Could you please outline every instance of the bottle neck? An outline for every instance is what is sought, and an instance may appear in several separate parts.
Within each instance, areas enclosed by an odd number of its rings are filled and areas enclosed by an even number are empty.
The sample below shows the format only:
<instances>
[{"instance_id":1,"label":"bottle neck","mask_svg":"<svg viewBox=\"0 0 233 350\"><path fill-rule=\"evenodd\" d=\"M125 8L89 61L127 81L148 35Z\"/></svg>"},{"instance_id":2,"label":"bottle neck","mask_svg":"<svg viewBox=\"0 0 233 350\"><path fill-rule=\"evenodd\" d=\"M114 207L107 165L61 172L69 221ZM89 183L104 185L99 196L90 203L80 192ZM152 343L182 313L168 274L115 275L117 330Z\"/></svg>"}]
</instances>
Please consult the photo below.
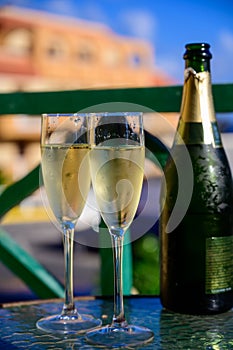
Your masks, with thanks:
<instances>
[{"instance_id":1,"label":"bottle neck","mask_svg":"<svg viewBox=\"0 0 233 350\"><path fill-rule=\"evenodd\" d=\"M192 67L195 71L197 73L206 71L210 72L210 61L212 57L212 55L210 51L209 52L210 45L206 43L190 43L192 44L188 44L185 46L186 50L183 56L185 60L185 67L186 69L190 67Z\"/></svg>"},{"instance_id":2,"label":"bottle neck","mask_svg":"<svg viewBox=\"0 0 233 350\"><path fill-rule=\"evenodd\" d=\"M209 71L199 72L198 73L192 68L189 67L185 69L185 78L183 91L183 95L181 107L181 118L186 122L196 122L205 124L205 122L215 122L216 120L213 101L211 87L211 77Z\"/></svg>"},{"instance_id":3,"label":"bottle neck","mask_svg":"<svg viewBox=\"0 0 233 350\"><path fill-rule=\"evenodd\" d=\"M211 75L209 70L206 70L197 72L192 68L189 65L185 70L183 93L181 108L181 113L178 131L179 135L183 138L185 137L185 143L194 143L211 144L216 147L221 145L221 140L216 121L212 94L211 79ZM200 130L198 137L194 139L192 132L187 132L187 125L192 125L192 129Z\"/></svg>"},{"instance_id":4,"label":"bottle neck","mask_svg":"<svg viewBox=\"0 0 233 350\"><path fill-rule=\"evenodd\" d=\"M196 59L186 58L185 61L185 69L192 67L196 73L203 72L209 72L210 74L210 59L200 59L202 58Z\"/></svg>"}]
</instances>

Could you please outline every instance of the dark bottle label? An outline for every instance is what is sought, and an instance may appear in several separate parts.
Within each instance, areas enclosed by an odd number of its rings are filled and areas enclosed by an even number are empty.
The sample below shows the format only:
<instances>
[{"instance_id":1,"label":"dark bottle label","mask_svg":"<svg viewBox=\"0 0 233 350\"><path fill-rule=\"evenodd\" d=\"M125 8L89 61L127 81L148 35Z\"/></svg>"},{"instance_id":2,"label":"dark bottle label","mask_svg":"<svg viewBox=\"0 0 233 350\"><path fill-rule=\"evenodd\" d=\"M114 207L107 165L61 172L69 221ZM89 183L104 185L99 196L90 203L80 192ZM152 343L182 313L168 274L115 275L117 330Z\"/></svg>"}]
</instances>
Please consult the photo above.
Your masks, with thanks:
<instances>
[{"instance_id":1,"label":"dark bottle label","mask_svg":"<svg viewBox=\"0 0 233 350\"><path fill-rule=\"evenodd\" d=\"M206 280L205 290L206 294L214 294L229 291L233 289L233 278L232 274L233 270L233 236L224 236L222 237L211 237L206 239L206 273L205 282Z\"/></svg>"}]
</instances>

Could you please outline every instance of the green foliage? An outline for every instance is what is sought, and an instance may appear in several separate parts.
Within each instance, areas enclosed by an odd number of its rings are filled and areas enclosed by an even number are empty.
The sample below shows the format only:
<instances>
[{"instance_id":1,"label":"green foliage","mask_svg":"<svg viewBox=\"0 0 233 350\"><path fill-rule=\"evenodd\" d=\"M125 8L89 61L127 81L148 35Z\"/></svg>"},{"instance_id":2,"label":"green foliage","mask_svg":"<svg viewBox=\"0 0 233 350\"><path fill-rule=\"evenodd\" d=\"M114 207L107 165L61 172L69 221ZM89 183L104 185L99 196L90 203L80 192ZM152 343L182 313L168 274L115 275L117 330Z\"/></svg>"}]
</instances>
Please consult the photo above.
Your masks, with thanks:
<instances>
[{"instance_id":1,"label":"green foliage","mask_svg":"<svg viewBox=\"0 0 233 350\"><path fill-rule=\"evenodd\" d=\"M150 294L159 295L159 242L158 237L151 233L148 233L133 243L133 284L140 294Z\"/></svg>"},{"instance_id":2,"label":"green foliage","mask_svg":"<svg viewBox=\"0 0 233 350\"><path fill-rule=\"evenodd\" d=\"M2 185L6 183L6 177L1 169L0 170L0 185Z\"/></svg>"}]
</instances>

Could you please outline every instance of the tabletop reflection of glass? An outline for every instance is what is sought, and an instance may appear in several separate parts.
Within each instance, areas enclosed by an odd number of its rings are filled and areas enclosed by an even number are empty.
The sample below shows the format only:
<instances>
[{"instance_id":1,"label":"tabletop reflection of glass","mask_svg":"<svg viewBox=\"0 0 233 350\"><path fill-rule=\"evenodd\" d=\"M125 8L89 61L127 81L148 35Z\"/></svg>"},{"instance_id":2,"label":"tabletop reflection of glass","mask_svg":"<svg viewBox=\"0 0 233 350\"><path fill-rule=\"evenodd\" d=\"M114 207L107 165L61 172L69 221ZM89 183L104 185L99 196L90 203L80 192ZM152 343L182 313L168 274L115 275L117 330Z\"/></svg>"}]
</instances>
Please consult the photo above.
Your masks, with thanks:
<instances>
[{"instance_id":1,"label":"tabletop reflection of glass","mask_svg":"<svg viewBox=\"0 0 233 350\"><path fill-rule=\"evenodd\" d=\"M129 321L133 323L139 323L152 329L155 335L154 340L150 343L142 347L142 349L154 350L189 349L206 349L210 350L219 349L233 349L233 310L222 314L211 316L193 316L183 315L167 312L162 309L159 299L155 297L125 297L125 312ZM86 343L84 335L71 335L67 336L50 334L45 333L36 328L35 321L48 312L55 313L61 308L62 301L44 302L39 303L19 304L12 304L11 306L0 308L0 349L23 349L27 348L40 349L90 349L89 345ZM81 298L76 301L80 312L87 313L91 312L95 317L101 318L104 324L108 324L112 316L112 298L107 299Z\"/></svg>"}]
</instances>

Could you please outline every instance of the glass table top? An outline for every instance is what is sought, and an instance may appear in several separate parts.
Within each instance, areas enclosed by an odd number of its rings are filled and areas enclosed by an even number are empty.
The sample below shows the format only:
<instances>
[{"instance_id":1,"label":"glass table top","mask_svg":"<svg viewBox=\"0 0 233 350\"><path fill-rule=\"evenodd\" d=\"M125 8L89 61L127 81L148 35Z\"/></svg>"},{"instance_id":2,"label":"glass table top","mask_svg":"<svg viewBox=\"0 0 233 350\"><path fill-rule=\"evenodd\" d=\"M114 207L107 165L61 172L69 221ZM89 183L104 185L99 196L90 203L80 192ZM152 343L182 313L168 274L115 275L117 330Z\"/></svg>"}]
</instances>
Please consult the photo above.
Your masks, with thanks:
<instances>
[{"instance_id":1,"label":"glass table top","mask_svg":"<svg viewBox=\"0 0 233 350\"><path fill-rule=\"evenodd\" d=\"M155 336L152 342L139 348L141 349L160 350L194 350L198 349L213 350L233 349L233 310L219 315L205 316L194 316L184 315L168 312L162 309L159 298L153 297L125 297L125 311L128 322L149 327L154 331ZM53 314L60 312L63 304L61 300L8 304L0 308L0 349L31 349L35 350L46 349L54 349L58 350L63 349L95 349L95 347L86 343L85 336L81 335L64 336L44 333L36 328L36 321L43 316ZM102 319L104 325L109 323L112 317L113 305L113 300L110 298L103 299L102 298L77 298L76 304L80 313L86 313Z\"/></svg>"}]
</instances>

